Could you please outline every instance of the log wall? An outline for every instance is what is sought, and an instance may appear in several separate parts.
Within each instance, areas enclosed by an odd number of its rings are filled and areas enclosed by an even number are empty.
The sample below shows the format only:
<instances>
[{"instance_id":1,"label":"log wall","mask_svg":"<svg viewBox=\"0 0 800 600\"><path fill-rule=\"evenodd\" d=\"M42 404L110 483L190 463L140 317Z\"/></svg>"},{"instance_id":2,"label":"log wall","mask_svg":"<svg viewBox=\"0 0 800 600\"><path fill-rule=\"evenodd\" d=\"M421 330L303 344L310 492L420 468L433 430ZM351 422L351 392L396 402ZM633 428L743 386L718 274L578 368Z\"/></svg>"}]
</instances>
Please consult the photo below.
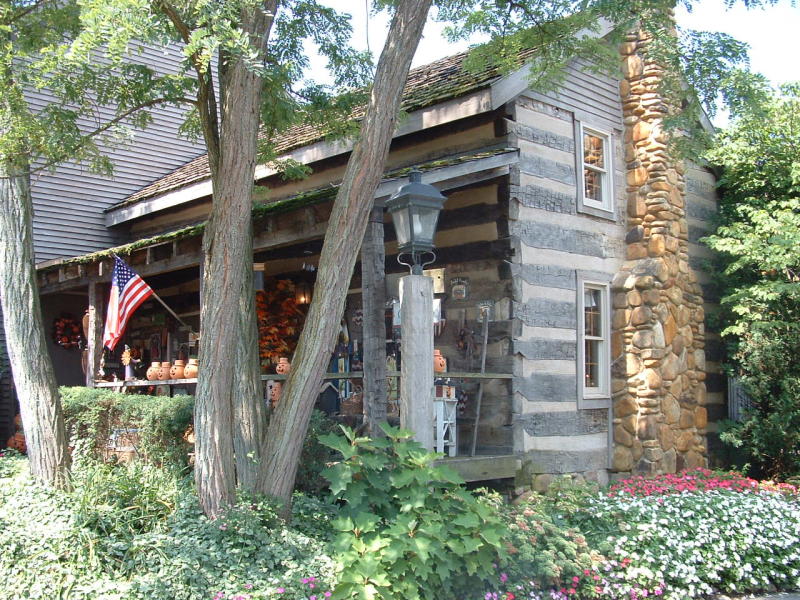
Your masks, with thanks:
<instances>
[{"instance_id":1,"label":"log wall","mask_svg":"<svg viewBox=\"0 0 800 600\"><path fill-rule=\"evenodd\" d=\"M555 474L574 473L591 480L606 482L609 463L609 398L586 400L579 398L577 333L579 281L584 280L608 284L623 262L624 221L624 165L621 158L622 122L614 79L597 76L582 79L572 72L563 91L550 96L528 93L516 99L508 125L510 143L520 149L519 168L512 173L509 189L509 234L514 254L512 259L513 363L513 436L515 452L524 458L520 483L543 490ZM578 197L581 140L577 138L576 121L609 132L613 156L612 181L615 199L613 214L602 217L581 212Z\"/></svg>"}]
</instances>

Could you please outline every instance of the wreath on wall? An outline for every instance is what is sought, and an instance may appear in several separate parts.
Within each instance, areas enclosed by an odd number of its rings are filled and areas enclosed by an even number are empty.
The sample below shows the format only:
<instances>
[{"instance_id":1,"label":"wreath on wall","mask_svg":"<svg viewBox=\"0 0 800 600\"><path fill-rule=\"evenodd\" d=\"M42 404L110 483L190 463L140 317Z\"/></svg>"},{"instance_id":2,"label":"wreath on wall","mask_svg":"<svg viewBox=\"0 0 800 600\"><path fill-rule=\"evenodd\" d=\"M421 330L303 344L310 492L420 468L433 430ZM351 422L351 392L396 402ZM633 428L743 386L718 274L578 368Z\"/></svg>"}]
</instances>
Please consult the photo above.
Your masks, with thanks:
<instances>
[{"instance_id":1,"label":"wreath on wall","mask_svg":"<svg viewBox=\"0 0 800 600\"><path fill-rule=\"evenodd\" d=\"M82 347L84 340L80 324L69 313L64 313L59 317L54 319L52 336L55 343L65 349L78 348Z\"/></svg>"},{"instance_id":2,"label":"wreath on wall","mask_svg":"<svg viewBox=\"0 0 800 600\"><path fill-rule=\"evenodd\" d=\"M262 368L267 368L273 364L277 364L280 357L290 357L295 350L302 327L305 315L300 309L295 297L295 285L291 280L283 279L266 282L267 290L257 290L256 295L256 309L259 337L259 354Z\"/></svg>"}]
</instances>

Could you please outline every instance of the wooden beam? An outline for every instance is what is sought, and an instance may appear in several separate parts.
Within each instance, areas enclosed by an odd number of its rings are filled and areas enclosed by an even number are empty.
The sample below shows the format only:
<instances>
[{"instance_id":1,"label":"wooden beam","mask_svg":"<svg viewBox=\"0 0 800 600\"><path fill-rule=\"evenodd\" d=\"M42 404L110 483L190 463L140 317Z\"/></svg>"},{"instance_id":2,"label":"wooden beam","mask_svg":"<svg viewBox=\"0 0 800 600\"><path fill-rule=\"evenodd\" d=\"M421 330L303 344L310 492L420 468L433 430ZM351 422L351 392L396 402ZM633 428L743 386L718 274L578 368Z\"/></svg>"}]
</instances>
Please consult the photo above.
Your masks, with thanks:
<instances>
[{"instance_id":1,"label":"wooden beam","mask_svg":"<svg viewBox=\"0 0 800 600\"><path fill-rule=\"evenodd\" d=\"M498 456L457 457L440 459L433 463L438 466L445 466L457 471L466 482L483 481L498 479L515 478L521 467L521 459L514 455Z\"/></svg>"},{"instance_id":2,"label":"wooden beam","mask_svg":"<svg viewBox=\"0 0 800 600\"><path fill-rule=\"evenodd\" d=\"M86 381L86 387L94 387L95 378L99 370L100 363L100 359L102 352L102 325L104 310L103 285L99 283L90 283L88 287L88 325Z\"/></svg>"},{"instance_id":3,"label":"wooden beam","mask_svg":"<svg viewBox=\"0 0 800 600\"><path fill-rule=\"evenodd\" d=\"M384 232L383 211L382 207L374 207L371 213L361 251L362 296L363 318L363 345L362 350L364 374L363 388L365 412L369 436L383 436L379 425L387 421L386 335L385 316L385 304L386 300Z\"/></svg>"}]
</instances>

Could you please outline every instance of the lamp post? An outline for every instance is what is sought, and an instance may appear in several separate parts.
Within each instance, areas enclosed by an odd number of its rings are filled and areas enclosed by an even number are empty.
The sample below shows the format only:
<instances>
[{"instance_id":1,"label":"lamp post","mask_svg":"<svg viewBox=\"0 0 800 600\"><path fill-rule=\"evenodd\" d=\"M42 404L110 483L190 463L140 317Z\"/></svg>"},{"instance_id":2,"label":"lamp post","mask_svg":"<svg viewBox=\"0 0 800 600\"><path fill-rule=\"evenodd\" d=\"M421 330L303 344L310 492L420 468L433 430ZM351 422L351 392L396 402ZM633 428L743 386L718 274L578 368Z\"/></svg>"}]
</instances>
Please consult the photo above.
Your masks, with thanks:
<instances>
[{"instance_id":1,"label":"lamp post","mask_svg":"<svg viewBox=\"0 0 800 600\"><path fill-rule=\"evenodd\" d=\"M409 182L399 188L386 203L393 220L398 242L398 262L410 266L410 274L401 278L400 283L402 303L401 308L401 341L402 347L400 415L401 427L412 431L416 440L429 450L434 450L433 356L433 279L423 276L423 267L435 260L433 241L439 214L446 198L433 186L421 183L421 173L415 170L410 173ZM406 255L410 262L402 260Z\"/></svg>"},{"instance_id":2,"label":"lamp post","mask_svg":"<svg viewBox=\"0 0 800 600\"><path fill-rule=\"evenodd\" d=\"M421 172L413 169L409 175L409 182L398 189L385 204L391 214L397 236L398 248L398 261L410 267L412 275L422 275L423 267L435 260L433 240L440 212L446 199L435 187L421 182ZM402 261L402 256L410 256L411 263ZM424 260L425 255L430 255L430 260Z\"/></svg>"}]
</instances>

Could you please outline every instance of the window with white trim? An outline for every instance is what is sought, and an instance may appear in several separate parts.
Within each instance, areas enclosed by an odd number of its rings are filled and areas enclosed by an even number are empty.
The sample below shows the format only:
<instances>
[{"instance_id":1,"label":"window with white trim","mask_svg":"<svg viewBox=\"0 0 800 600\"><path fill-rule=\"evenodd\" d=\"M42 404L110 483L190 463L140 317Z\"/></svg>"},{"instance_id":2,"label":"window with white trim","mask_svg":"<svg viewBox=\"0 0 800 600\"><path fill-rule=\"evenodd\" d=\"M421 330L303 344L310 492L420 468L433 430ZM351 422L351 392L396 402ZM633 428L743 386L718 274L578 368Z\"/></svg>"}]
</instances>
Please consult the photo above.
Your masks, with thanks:
<instances>
[{"instance_id":1,"label":"window with white trim","mask_svg":"<svg viewBox=\"0 0 800 600\"><path fill-rule=\"evenodd\" d=\"M613 160L611 146L611 135L579 123L577 128L579 135L579 154L578 165L580 170L579 205L584 211L592 213L592 209L609 213L613 213L613 187L612 182Z\"/></svg>"},{"instance_id":2,"label":"window with white trim","mask_svg":"<svg viewBox=\"0 0 800 600\"><path fill-rule=\"evenodd\" d=\"M579 300L579 362L578 366L583 398L609 398L610 362L610 317L608 291L608 285L590 282L581 282Z\"/></svg>"}]
</instances>

